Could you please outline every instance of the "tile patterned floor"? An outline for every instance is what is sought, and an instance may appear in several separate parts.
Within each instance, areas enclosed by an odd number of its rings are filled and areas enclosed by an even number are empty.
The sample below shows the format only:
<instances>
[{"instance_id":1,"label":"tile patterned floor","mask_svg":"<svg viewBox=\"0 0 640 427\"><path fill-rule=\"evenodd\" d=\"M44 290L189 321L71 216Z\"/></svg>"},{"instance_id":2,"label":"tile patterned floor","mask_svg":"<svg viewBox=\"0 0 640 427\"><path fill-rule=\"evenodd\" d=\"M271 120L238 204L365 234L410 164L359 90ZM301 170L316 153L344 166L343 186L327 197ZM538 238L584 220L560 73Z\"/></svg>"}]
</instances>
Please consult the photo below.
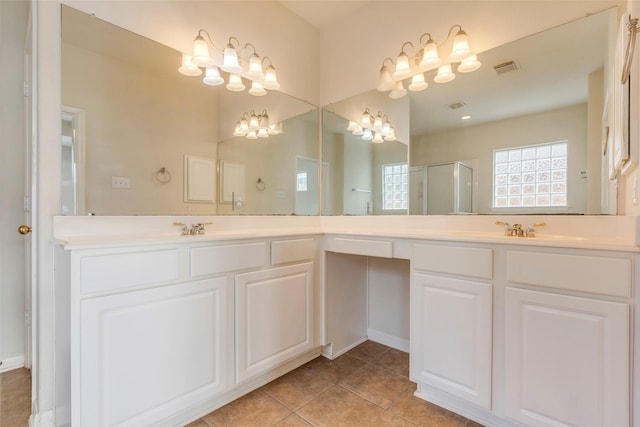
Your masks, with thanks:
<instances>
[{"instance_id":1,"label":"tile patterned floor","mask_svg":"<svg viewBox=\"0 0 640 427\"><path fill-rule=\"evenodd\" d=\"M332 361L322 357L316 358L303 366L192 423L187 427L261 427L266 426L289 427L448 427L481 427L481 425L413 396L415 384L409 381L409 358L408 354L371 341L367 341Z\"/></svg>"},{"instance_id":2,"label":"tile patterned floor","mask_svg":"<svg viewBox=\"0 0 640 427\"><path fill-rule=\"evenodd\" d=\"M0 374L0 427L23 427L28 426L28 419L30 414L31 396L31 374L29 370L22 368Z\"/></svg>"}]
</instances>

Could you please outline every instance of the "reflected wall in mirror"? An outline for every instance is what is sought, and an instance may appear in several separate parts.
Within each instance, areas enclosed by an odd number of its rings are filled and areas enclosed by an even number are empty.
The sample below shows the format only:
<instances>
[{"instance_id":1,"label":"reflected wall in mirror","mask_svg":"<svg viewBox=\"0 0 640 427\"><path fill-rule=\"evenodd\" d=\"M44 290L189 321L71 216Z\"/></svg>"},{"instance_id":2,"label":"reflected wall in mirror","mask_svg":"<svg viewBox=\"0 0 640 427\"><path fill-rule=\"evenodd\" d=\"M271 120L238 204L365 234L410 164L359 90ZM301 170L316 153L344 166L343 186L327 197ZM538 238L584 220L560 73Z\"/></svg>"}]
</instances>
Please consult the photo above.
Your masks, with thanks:
<instances>
[{"instance_id":1,"label":"reflected wall in mirror","mask_svg":"<svg viewBox=\"0 0 640 427\"><path fill-rule=\"evenodd\" d=\"M408 214L408 148L406 144L409 134L409 99L392 101L386 95L376 91L372 91L323 107L322 144L322 185L322 215L365 215L376 214L397 215ZM394 127L396 140L375 143L347 130L350 122L361 123L362 114L367 108L374 117L380 112Z\"/></svg>"},{"instance_id":2,"label":"reflected wall in mirror","mask_svg":"<svg viewBox=\"0 0 640 427\"><path fill-rule=\"evenodd\" d=\"M66 6L62 6L62 92L64 120L77 126L63 125L63 156L63 175L63 214L76 215L212 215L220 213L283 214L318 214L318 198L309 195L317 191L317 182L307 180L307 193L290 203L290 198L296 199L296 154L312 160L300 161L300 173L310 170L310 163L318 157L317 107L273 90L266 96L256 97L202 84L201 78L181 75L177 70L181 62L181 53L158 43ZM221 202L220 192L223 181L219 175L211 182L215 193L213 199L194 201L186 196L188 189L185 180L185 156L217 161L224 158L218 150L230 155L234 126L243 111L266 109L273 123L280 122L288 129L267 141L255 141L232 155L234 161L245 166L247 186L253 187L258 163L280 173L261 177L267 185L260 198L252 199L247 188L240 211L232 211L230 203ZM68 111L80 112L81 123L68 120ZM279 189L283 192L270 193L266 190ZM77 145L85 148L74 151ZM274 197L268 203L265 197Z\"/></svg>"},{"instance_id":3,"label":"reflected wall in mirror","mask_svg":"<svg viewBox=\"0 0 640 427\"><path fill-rule=\"evenodd\" d=\"M459 74L453 82L441 85L433 84L425 91L411 93L411 125L410 162L412 169L440 163L463 162L473 169L473 213L485 214L554 213L598 214L611 212L608 201L611 184L607 173L608 159L603 154L603 130L602 121L610 76L613 34L617 23L616 10L611 9L478 54L483 67L471 74ZM566 140L567 153L555 158L547 155L550 151L539 149L547 157L536 157L535 150L526 151L527 158L516 158L522 154L516 148L552 143ZM427 184L411 186L411 200L428 200ZM507 150L506 155L512 157L504 164L494 164L494 150ZM411 206L411 214L426 214L430 211L426 203ZM566 199L560 194L566 190Z\"/></svg>"}]
</instances>

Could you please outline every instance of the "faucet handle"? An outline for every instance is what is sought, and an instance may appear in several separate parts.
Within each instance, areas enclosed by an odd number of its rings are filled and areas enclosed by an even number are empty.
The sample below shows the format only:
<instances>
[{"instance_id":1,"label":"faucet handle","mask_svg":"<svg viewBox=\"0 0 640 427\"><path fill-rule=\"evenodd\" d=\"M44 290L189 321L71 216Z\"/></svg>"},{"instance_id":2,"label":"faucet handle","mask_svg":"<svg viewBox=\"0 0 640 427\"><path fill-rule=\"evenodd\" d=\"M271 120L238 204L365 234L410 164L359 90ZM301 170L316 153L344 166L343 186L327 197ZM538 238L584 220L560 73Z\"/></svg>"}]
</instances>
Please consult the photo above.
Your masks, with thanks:
<instances>
[{"instance_id":1,"label":"faucet handle","mask_svg":"<svg viewBox=\"0 0 640 427\"><path fill-rule=\"evenodd\" d=\"M511 225L508 223L500 221L496 221L495 224L495 225L504 226L504 235L506 236L510 236L512 232L513 229Z\"/></svg>"},{"instance_id":2,"label":"faucet handle","mask_svg":"<svg viewBox=\"0 0 640 427\"><path fill-rule=\"evenodd\" d=\"M173 225L182 227L181 230L181 235L187 235L189 234L189 230L188 226L184 223L180 222L173 222Z\"/></svg>"},{"instance_id":3,"label":"faucet handle","mask_svg":"<svg viewBox=\"0 0 640 427\"><path fill-rule=\"evenodd\" d=\"M535 223L528 226L524 234L525 237L535 237L536 233L535 227L539 227L546 226L546 222L538 222L540 223Z\"/></svg>"}]
</instances>

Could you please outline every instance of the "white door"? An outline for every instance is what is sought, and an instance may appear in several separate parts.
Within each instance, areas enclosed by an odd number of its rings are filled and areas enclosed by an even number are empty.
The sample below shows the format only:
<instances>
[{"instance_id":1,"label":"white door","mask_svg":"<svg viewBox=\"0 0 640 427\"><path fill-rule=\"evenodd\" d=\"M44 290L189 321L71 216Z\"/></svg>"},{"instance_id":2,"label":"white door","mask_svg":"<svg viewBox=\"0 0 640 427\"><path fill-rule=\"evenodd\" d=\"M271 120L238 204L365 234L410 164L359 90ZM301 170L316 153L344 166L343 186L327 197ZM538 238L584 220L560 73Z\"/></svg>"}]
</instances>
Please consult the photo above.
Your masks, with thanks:
<instances>
[{"instance_id":1,"label":"white door","mask_svg":"<svg viewBox=\"0 0 640 427\"><path fill-rule=\"evenodd\" d=\"M420 273L414 273L412 282L411 301L411 380L427 384L486 408L491 409L492 347L492 285L484 283L436 276Z\"/></svg>"},{"instance_id":2,"label":"white door","mask_svg":"<svg viewBox=\"0 0 640 427\"><path fill-rule=\"evenodd\" d=\"M296 156L296 176L295 211L296 215L319 215L318 202L319 194L318 190L319 170L317 159L301 156Z\"/></svg>"},{"instance_id":3,"label":"white door","mask_svg":"<svg viewBox=\"0 0 640 427\"><path fill-rule=\"evenodd\" d=\"M29 76L30 59L24 49L24 43L29 43L28 32L25 25L28 15L26 2L0 2L0 12L2 19L0 38L2 45L0 60L4 65L0 74L2 111L0 130L0 308L0 372L30 365L29 348L29 331L27 327L29 288L28 278L29 272L30 236L21 236L16 230L23 223L30 224L30 212L25 213L25 189L28 185L25 180L28 170L30 148L26 136L30 125L24 114L30 111L30 100L26 88L25 75Z\"/></svg>"},{"instance_id":4,"label":"white door","mask_svg":"<svg viewBox=\"0 0 640 427\"><path fill-rule=\"evenodd\" d=\"M529 426L569 426L593 427L629 426L629 308L627 304L510 288L506 288L505 336L505 380L506 416Z\"/></svg>"}]
</instances>

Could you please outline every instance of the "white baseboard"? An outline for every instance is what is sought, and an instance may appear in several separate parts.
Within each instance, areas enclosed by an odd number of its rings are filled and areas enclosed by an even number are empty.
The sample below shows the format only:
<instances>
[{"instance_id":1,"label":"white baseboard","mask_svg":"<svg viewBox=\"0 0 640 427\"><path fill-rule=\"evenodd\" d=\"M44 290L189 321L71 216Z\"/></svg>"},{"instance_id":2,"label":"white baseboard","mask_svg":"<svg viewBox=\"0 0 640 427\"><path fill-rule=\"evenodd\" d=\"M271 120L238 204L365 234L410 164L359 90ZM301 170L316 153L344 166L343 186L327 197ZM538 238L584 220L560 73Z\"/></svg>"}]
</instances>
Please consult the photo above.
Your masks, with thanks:
<instances>
[{"instance_id":1,"label":"white baseboard","mask_svg":"<svg viewBox=\"0 0 640 427\"><path fill-rule=\"evenodd\" d=\"M21 356L15 357L2 360L2 364L0 366L0 373L1 373L5 372L24 367L24 357L23 355Z\"/></svg>"},{"instance_id":2,"label":"white baseboard","mask_svg":"<svg viewBox=\"0 0 640 427\"><path fill-rule=\"evenodd\" d=\"M29 427L56 427L54 411L48 411L42 413L32 414L29 420Z\"/></svg>"},{"instance_id":3,"label":"white baseboard","mask_svg":"<svg viewBox=\"0 0 640 427\"><path fill-rule=\"evenodd\" d=\"M369 340L385 345L404 352L409 352L409 348L410 344L409 340L404 339L382 332L370 329L368 329L367 333Z\"/></svg>"}]
</instances>

